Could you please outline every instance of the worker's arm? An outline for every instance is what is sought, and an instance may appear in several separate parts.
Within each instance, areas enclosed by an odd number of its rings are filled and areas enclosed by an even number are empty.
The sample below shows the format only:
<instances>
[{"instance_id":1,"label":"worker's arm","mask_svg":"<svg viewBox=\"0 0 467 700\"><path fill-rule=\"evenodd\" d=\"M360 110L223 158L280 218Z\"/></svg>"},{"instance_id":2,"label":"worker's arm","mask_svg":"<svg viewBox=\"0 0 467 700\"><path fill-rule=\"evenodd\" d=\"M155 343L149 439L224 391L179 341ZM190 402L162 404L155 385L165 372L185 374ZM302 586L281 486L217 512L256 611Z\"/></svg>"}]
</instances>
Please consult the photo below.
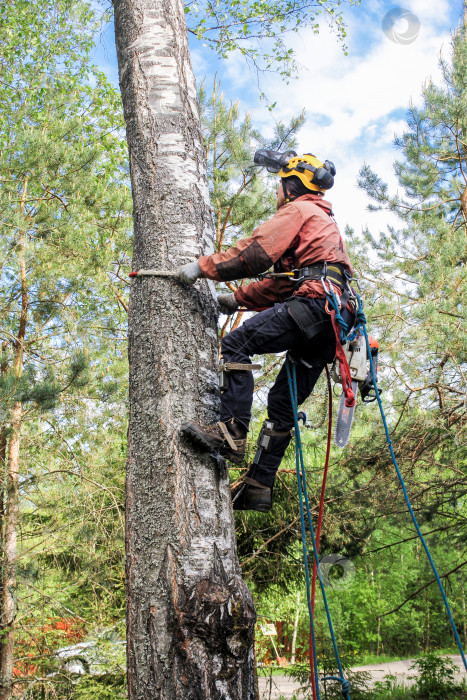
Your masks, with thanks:
<instances>
[{"instance_id":1,"label":"worker's arm","mask_svg":"<svg viewBox=\"0 0 467 700\"><path fill-rule=\"evenodd\" d=\"M240 307L245 307L251 310L260 311L270 307L275 303L283 301L293 295L294 285L289 279L266 279L240 287L234 292L235 300Z\"/></svg>"},{"instance_id":2,"label":"worker's arm","mask_svg":"<svg viewBox=\"0 0 467 700\"><path fill-rule=\"evenodd\" d=\"M303 225L304 221L298 207L291 203L285 205L269 220L257 227L251 237L239 241L236 245L221 253L200 257L198 261L201 270L204 277L219 281L228 281L256 275L269 269L283 254L290 246Z\"/></svg>"}]
</instances>

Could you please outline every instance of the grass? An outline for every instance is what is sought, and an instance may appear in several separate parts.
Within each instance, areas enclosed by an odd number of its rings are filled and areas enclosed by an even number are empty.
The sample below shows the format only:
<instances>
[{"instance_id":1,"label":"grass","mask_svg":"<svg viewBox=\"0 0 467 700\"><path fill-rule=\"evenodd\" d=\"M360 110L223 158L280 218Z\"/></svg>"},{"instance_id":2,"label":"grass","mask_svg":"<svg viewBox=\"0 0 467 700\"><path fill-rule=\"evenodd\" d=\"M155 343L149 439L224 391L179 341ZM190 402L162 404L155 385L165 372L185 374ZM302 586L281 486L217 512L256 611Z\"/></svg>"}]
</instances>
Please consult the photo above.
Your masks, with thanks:
<instances>
[{"instance_id":1,"label":"grass","mask_svg":"<svg viewBox=\"0 0 467 700\"><path fill-rule=\"evenodd\" d=\"M375 665L383 663L397 662L408 658L415 659L423 657L426 653L424 651L420 651L409 656L396 656L385 654L379 655L371 654L359 655L356 662L353 664L355 667L369 665ZM443 655L441 656L458 654L458 650L457 645L453 647L440 649L430 650L434 652L438 655Z\"/></svg>"},{"instance_id":2,"label":"grass","mask_svg":"<svg viewBox=\"0 0 467 700\"><path fill-rule=\"evenodd\" d=\"M265 666L257 668L258 677L265 677L267 678L271 676L285 676L285 671L287 667L271 665L269 666Z\"/></svg>"}]
</instances>

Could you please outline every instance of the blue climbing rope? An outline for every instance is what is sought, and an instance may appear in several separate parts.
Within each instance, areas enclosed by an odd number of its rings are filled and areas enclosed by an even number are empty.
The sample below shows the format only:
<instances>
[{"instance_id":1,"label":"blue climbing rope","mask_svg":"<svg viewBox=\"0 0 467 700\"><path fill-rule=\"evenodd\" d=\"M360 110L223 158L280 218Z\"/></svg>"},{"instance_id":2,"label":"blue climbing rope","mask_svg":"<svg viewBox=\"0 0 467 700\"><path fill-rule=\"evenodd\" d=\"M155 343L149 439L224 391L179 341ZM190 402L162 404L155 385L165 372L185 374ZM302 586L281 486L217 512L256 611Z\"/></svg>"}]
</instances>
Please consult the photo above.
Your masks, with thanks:
<instances>
[{"instance_id":1,"label":"blue climbing rope","mask_svg":"<svg viewBox=\"0 0 467 700\"><path fill-rule=\"evenodd\" d=\"M309 569L308 552L306 540L306 531L303 504L302 487L300 473L300 464L298 456L296 451L296 468L298 489L301 529L302 544L305 572L308 609L309 613L310 627L315 684L316 698L320 700L316 643L313 612L311 594ZM298 427L298 422L297 405L294 399L289 375L290 375L288 360L286 360L286 365L289 382L289 386L292 404L294 409L295 431Z\"/></svg>"},{"instance_id":2,"label":"blue climbing rope","mask_svg":"<svg viewBox=\"0 0 467 700\"><path fill-rule=\"evenodd\" d=\"M341 328L341 337L345 338L344 343L348 340L352 340L358 330L363 332L365 339L372 377L376 395L385 431L388 448L390 452L393 464L402 489L405 501L414 526L422 544L433 572L442 597L450 623L466 672L467 672L467 662L463 648L443 586L435 564L430 551L421 530L412 507L403 477L399 468L394 451L379 391L377 387L377 380L369 342L368 334L366 328L366 319L363 309L363 304L360 296L356 295L358 307L357 308L355 324L351 336L346 337L347 326ZM331 287L330 289L331 294L327 297L334 309L334 300L337 304L337 301Z\"/></svg>"},{"instance_id":3,"label":"blue climbing rope","mask_svg":"<svg viewBox=\"0 0 467 700\"><path fill-rule=\"evenodd\" d=\"M311 603L311 599L305 525L303 507L304 498L308 522L319 581L337 665L340 677L328 677L322 680L339 680L342 685L342 694L345 700L350 700L350 685L344 676L329 608L323 579L318 557L316 542L308 498L306 476L298 419L298 396L295 363L287 356L286 367L289 389L294 416L296 463L301 525L302 529L302 542L304 554L308 604L312 642L312 647L317 695L319 700L319 679L317 665L317 657L313 615Z\"/></svg>"},{"instance_id":4,"label":"blue climbing rope","mask_svg":"<svg viewBox=\"0 0 467 700\"><path fill-rule=\"evenodd\" d=\"M466 672L467 672L467 662L460 638L454 621L450 606L435 564L430 551L421 530L412 507L403 477L400 471L395 455L380 395L377 386L376 374L372 358L368 335L365 324L362 324L362 328L365 338L375 392L379 407L385 431L387 443L395 470L401 486L406 504L410 514L413 523L424 549L435 577L438 586L444 603L449 620ZM361 304L360 298L358 303Z\"/></svg>"}]
</instances>

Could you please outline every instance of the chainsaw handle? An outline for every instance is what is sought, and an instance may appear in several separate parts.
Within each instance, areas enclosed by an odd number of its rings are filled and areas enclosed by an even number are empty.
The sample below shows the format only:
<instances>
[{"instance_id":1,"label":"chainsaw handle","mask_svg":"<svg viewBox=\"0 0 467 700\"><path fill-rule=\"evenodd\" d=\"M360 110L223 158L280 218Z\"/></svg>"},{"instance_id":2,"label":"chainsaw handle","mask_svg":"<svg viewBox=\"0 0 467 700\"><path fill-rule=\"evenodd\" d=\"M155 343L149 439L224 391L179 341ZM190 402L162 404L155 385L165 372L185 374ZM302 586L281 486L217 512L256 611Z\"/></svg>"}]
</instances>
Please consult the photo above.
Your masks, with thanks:
<instances>
[{"instance_id":1,"label":"chainsaw handle","mask_svg":"<svg viewBox=\"0 0 467 700\"><path fill-rule=\"evenodd\" d=\"M361 389L361 394L362 402L365 403L371 403L377 400L377 394L373 387L366 393L363 392L364 386L362 386ZM377 391L378 391L379 395L381 395L383 391L383 390L378 387Z\"/></svg>"},{"instance_id":2,"label":"chainsaw handle","mask_svg":"<svg viewBox=\"0 0 467 700\"><path fill-rule=\"evenodd\" d=\"M374 385L371 370L370 368L364 381L360 386L360 392L363 403L371 403L377 400L377 394L381 395L382 391L379 387ZM371 346L371 358L375 373L376 383L378 380L378 356L379 348L375 340L376 345Z\"/></svg>"}]
</instances>

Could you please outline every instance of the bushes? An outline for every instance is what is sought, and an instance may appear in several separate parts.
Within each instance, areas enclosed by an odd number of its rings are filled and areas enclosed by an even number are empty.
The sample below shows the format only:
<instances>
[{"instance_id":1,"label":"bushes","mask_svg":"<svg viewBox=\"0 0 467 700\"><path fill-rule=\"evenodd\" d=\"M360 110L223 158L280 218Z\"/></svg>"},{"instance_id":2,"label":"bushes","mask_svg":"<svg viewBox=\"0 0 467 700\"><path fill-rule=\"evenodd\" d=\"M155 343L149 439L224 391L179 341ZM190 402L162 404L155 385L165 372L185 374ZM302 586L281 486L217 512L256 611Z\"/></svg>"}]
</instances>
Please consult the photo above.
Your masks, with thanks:
<instances>
[{"instance_id":1,"label":"bushes","mask_svg":"<svg viewBox=\"0 0 467 700\"><path fill-rule=\"evenodd\" d=\"M418 672L417 676L410 676L416 679L415 684L413 688L416 694L417 700L446 700L461 697L458 693L463 690L467 690L467 686L464 678L462 683L457 683L455 679L457 668L451 659L433 654L429 654L417 660L410 668L418 668Z\"/></svg>"}]
</instances>

